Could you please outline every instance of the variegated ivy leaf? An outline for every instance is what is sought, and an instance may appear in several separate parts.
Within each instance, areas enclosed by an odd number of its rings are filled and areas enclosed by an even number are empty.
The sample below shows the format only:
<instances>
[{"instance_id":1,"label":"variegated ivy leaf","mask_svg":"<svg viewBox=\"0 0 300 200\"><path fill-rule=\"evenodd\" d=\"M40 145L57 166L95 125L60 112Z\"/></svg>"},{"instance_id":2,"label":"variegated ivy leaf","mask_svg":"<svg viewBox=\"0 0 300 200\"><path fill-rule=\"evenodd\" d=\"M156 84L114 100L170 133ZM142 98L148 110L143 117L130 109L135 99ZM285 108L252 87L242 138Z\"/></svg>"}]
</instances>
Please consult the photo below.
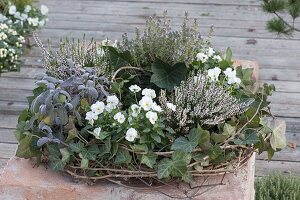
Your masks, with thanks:
<instances>
[{"instance_id":1,"label":"variegated ivy leaf","mask_svg":"<svg viewBox=\"0 0 300 200\"><path fill-rule=\"evenodd\" d=\"M286 129L286 125L285 121L277 119L276 119L271 122L271 127L270 127L273 131L271 137L270 136L270 141L271 145L274 150L279 149L283 149L286 145L286 139L285 135Z\"/></svg>"}]
</instances>

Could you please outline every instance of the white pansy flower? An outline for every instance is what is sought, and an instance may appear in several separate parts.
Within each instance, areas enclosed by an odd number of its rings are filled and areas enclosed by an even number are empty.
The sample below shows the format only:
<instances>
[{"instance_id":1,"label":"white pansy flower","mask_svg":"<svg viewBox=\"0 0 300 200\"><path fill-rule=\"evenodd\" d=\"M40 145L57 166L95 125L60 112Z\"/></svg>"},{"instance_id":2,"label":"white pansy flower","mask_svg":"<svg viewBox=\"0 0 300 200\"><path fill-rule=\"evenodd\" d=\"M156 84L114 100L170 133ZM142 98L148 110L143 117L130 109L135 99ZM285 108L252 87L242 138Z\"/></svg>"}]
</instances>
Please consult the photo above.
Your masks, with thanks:
<instances>
[{"instance_id":1,"label":"white pansy flower","mask_svg":"<svg viewBox=\"0 0 300 200\"><path fill-rule=\"evenodd\" d=\"M204 63L208 60L208 56L206 54L202 53L198 53L196 56L196 60L198 61L202 61L200 62Z\"/></svg>"},{"instance_id":2,"label":"white pansy flower","mask_svg":"<svg viewBox=\"0 0 300 200\"><path fill-rule=\"evenodd\" d=\"M222 59L220 55L215 55L214 54L213 59L218 61L218 62L222 61Z\"/></svg>"},{"instance_id":3,"label":"white pansy flower","mask_svg":"<svg viewBox=\"0 0 300 200\"><path fill-rule=\"evenodd\" d=\"M18 19L21 19L21 13L19 12L15 12L14 17Z\"/></svg>"},{"instance_id":4,"label":"white pansy flower","mask_svg":"<svg viewBox=\"0 0 300 200\"><path fill-rule=\"evenodd\" d=\"M96 101L98 102L94 103L91 107L91 110L98 115L104 112L105 106L106 105L102 102Z\"/></svg>"},{"instance_id":5,"label":"white pansy flower","mask_svg":"<svg viewBox=\"0 0 300 200\"><path fill-rule=\"evenodd\" d=\"M142 90L141 89L139 86L135 85L131 85L129 88L130 91L136 93Z\"/></svg>"},{"instance_id":6,"label":"white pansy flower","mask_svg":"<svg viewBox=\"0 0 300 200\"><path fill-rule=\"evenodd\" d=\"M146 114L146 118L148 118L151 124L155 124L156 120L157 122L158 117L157 113L152 111L148 111Z\"/></svg>"},{"instance_id":7,"label":"white pansy flower","mask_svg":"<svg viewBox=\"0 0 300 200\"><path fill-rule=\"evenodd\" d=\"M167 108L175 112L176 110L176 106L174 104L167 102L169 103L166 103Z\"/></svg>"},{"instance_id":8,"label":"white pansy flower","mask_svg":"<svg viewBox=\"0 0 300 200\"><path fill-rule=\"evenodd\" d=\"M8 19L7 18L7 17L3 15L0 13L0 22L2 22Z\"/></svg>"},{"instance_id":9,"label":"white pansy flower","mask_svg":"<svg viewBox=\"0 0 300 200\"><path fill-rule=\"evenodd\" d=\"M214 49L210 47L207 49L207 55L208 57L212 57L215 53Z\"/></svg>"},{"instance_id":10,"label":"white pansy flower","mask_svg":"<svg viewBox=\"0 0 300 200\"><path fill-rule=\"evenodd\" d=\"M30 5L26 5L24 11L24 12L28 13L31 9L31 6Z\"/></svg>"},{"instance_id":11,"label":"white pansy flower","mask_svg":"<svg viewBox=\"0 0 300 200\"><path fill-rule=\"evenodd\" d=\"M17 10L15 5L12 5L9 7L9 11L7 12L11 15L14 15L15 14Z\"/></svg>"},{"instance_id":12,"label":"white pansy flower","mask_svg":"<svg viewBox=\"0 0 300 200\"><path fill-rule=\"evenodd\" d=\"M107 37L105 40L102 40L102 46L108 46L110 44L111 40L110 41Z\"/></svg>"},{"instance_id":13,"label":"white pansy flower","mask_svg":"<svg viewBox=\"0 0 300 200\"><path fill-rule=\"evenodd\" d=\"M22 13L20 17L21 20L24 21L28 18L28 15L24 13Z\"/></svg>"},{"instance_id":14,"label":"white pansy flower","mask_svg":"<svg viewBox=\"0 0 300 200\"><path fill-rule=\"evenodd\" d=\"M152 99L156 97L156 94L154 90L152 89L151 89L146 88L142 90L142 94L143 96L147 96L151 98Z\"/></svg>"},{"instance_id":15,"label":"white pansy flower","mask_svg":"<svg viewBox=\"0 0 300 200\"><path fill-rule=\"evenodd\" d=\"M28 23L33 26L38 26L39 24L39 19L38 18L34 18L28 17L30 18L27 18Z\"/></svg>"},{"instance_id":16,"label":"white pansy flower","mask_svg":"<svg viewBox=\"0 0 300 200\"><path fill-rule=\"evenodd\" d=\"M146 111L148 111L152 108L153 102L152 98L148 97L150 96L145 96L139 101L139 105Z\"/></svg>"},{"instance_id":17,"label":"white pansy flower","mask_svg":"<svg viewBox=\"0 0 300 200\"><path fill-rule=\"evenodd\" d=\"M98 115L95 113L91 111L90 111L86 113L86 118L84 119L88 120L90 125L93 125L95 120L99 119L98 118Z\"/></svg>"},{"instance_id":18,"label":"white pansy flower","mask_svg":"<svg viewBox=\"0 0 300 200\"><path fill-rule=\"evenodd\" d=\"M162 110L161 106L157 105L156 102L153 102L152 106L152 110L158 112L162 112Z\"/></svg>"},{"instance_id":19,"label":"white pansy flower","mask_svg":"<svg viewBox=\"0 0 300 200\"><path fill-rule=\"evenodd\" d=\"M108 96L107 99L107 104L105 109L109 112L113 109L115 109L117 106L119 102L119 99L114 95L110 96Z\"/></svg>"},{"instance_id":20,"label":"white pansy flower","mask_svg":"<svg viewBox=\"0 0 300 200\"><path fill-rule=\"evenodd\" d=\"M95 128L93 132L96 138L99 139L101 131L101 128L99 127L97 128Z\"/></svg>"},{"instance_id":21,"label":"white pansy flower","mask_svg":"<svg viewBox=\"0 0 300 200\"><path fill-rule=\"evenodd\" d=\"M213 82L218 81L219 76L221 72L221 69L218 67L214 67L216 68L210 69L208 71L208 76Z\"/></svg>"},{"instance_id":22,"label":"white pansy flower","mask_svg":"<svg viewBox=\"0 0 300 200\"><path fill-rule=\"evenodd\" d=\"M125 116L120 112L119 112L115 114L114 117L115 120L122 124L123 123L125 122Z\"/></svg>"},{"instance_id":23,"label":"white pansy flower","mask_svg":"<svg viewBox=\"0 0 300 200\"><path fill-rule=\"evenodd\" d=\"M141 107L136 104L132 104L131 106L132 114L130 114L134 117L137 117L140 112L141 108Z\"/></svg>"},{"instance_id":24,"label":"white pansy flower","mask_svg":"<svg viewBox=\"0 0 300 200\"><path fill-rule=\"evenodd\" d=\"M138 134L136 130L137 129L131 128L129 128L126 133L125 139L130 142L132 142L137 138Z\"/></svg>"},{"instance_id":25,"label":"white pansy flower","mask_svg":"<svg viewBox=\"0 0 300 200\"><path fill-rule=\"evenodd\" d=\"M48 6L42 5L41 6L41 14L43 15L47 15L49 11L47 7Z\"/></svg>"},{"instance_id":26,"label":"white pansy flower","mask_svg":"<svg viewBox=\"0 0 300 200\"><path fill-rule=\"evenodd\" d=\"M230 84L230 85L235 83L239 84L241 83L241 79L237 77L236 76L236 70L234 70L231 68L227 68L224 72L224 73L228 79L228 84Z\"/></svg>"},{"instance_id":27,"label":"white pansy flower","mask_svg":"<svg viewBox=\"0 0 300 200\"><path fill-rule=\"evenodd\" d=\"M43 27L45 24L45 20L42 20L37 23L39 23L39 27Z\"/></svg>"}]
</instances>

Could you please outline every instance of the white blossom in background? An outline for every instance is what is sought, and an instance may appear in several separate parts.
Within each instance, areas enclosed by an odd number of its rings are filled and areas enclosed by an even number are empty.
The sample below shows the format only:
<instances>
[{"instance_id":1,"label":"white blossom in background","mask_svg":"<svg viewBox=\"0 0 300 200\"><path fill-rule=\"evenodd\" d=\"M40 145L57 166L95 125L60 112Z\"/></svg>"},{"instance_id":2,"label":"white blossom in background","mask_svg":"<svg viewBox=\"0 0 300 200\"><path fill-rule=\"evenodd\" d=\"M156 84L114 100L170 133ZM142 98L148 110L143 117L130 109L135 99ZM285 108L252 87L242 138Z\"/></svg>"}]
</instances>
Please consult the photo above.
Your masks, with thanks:
<instances>
[{"instance_id":1,"label":"white blossom in background","mask_svg":"<svg viewBox=\"0 0 300 200\"><path fill-rule=\"evenodd\" d=\"M26 5L24 9L24 12L28 13L31 9L31 6L30 5Z\"/></svg>"},{"instance_id":2,"label":"white blossom in background","mask_svg":"<svg viewBox=\"0 0 300 200\"><path fill-rule=\"evenodd\" d=\"M166 103L167 108L175 112L176 110L176 106L174 104L167 102L169 103Z\"/></svg>"},{"instance_id":3,"label":"white blossom in background","mask_svg":"<svg viewBox=\"0 0 300 200\"><path fill-rule=\"evenodd\" d=\"M93 132L96 138L99 139L101 131L101 128L99 127L97 128L95 128Z\"/></svg>"},{"instance_id":4,"label":"white blossom in background","mask_svg":"<svg viewBox=\"0 0 300 200\"><path fill-rule=\"evenodd\" d=\"M105 52L103 48L98 48L97 51L97 55L100 55L98 56L103 57L105 54Z\"/></svg>"},{"instance_id":5,"label":"white blossom in background","mask_svg":"<svg viewBox=\"0 0 300 200\"><path fill-rule=\"evenodd\" d=\"M98 115L104 112L105 106L106 105L102 102L96 101L98 102L94 103L91 107L92 112L96 113Z\"/></svg>"},{"instance_id":6,"label":"white blossom in background","mask_svg":"<svg viewBox=\"0 0 300 200\"><path fill-rule=\"evenodd\" d=\"M225 75L228 79L228 84L232 84L236 83L239 84L241 83L241 79L236 76L236 70L234 70L231 68L227 68L224 72Z\"/></svg>"},{"instance_id":7,"label":"white blossom in background","mask_svg":"<svg viewBox=\"0 0 300 200\"><path fill-rule=\"evenodd\" d=\"M148 110L152 109L153 102L152 98L149 97L149 96L145 96L139 101L139 105L146 111L150 111Z\"/></svg>"},{"instance_id":8,"label":"white blossom in background","mask_svg":"<svg viewBox=\"0 0 300 200\"><path fill-rule=\"evenodd\" d=\"M157 113L152 111L148 111L146 114L146 118L148 118L151 124L155 124L156 120L157 122L158 117Z\"/></svg>"},{"instance_id":9,"label":"white blossom in background","mask_svg":"<svg viewBox=\"0 0 300 200\"><path fill-rule=\"evenodd\" d=\"M141 89L139 86L135 85L131 85L129 88L130 91L136 93L142 90Z\"/></svg>"},{"instance_id":10,"label":"white blossom in background","mask_svg":"<svg viewBox=\"0 0 300 200\"><path fill-rule=\"evenodd\" d=\"M0 13L0 22L2 22L8 19L7 18L7 17L3 15Z\"/></svg>"},{"instance_id":11,"label":"white blossom in background","mask_svg":"<svg viewBox=\"0 0 300 200\"><path fill-rule=\"evenodd\" d=\"M102 40L102 46L109 46L109 45L111 41L111 39L110 41L107 37L105 40Z\"/></svg>"},{"instance_id":12,"label":"white blossom in background","mask_svg":"<svg viewBox=\"0 0 300 200\"><path fill-rule=\"evenodd\" d=\"M208 74L207 74L210 79L214 82L218 81L219 76L221 72L221 69L218 67L214 67L216 68L210 69L208 70Z\"/></svg>"},{"instance_id":13,"label":"white blossom in background","mask_svg":"<svg viewBox=\"0 0 300 200\"><path fill-rule=\"evenodd\" d=\"M90 125L93 125L95 120L99 119L98 118L98 115L95 113L91 111L90 111L86 113L86 118L84 119L88 120Z\"/></svg>"},{"instance_id":14,"label":"white blossom in background","mask_svg":"<svg viewBox=\"0 0 300 200\"><path fill-rule=\"evenodd\" d=\"M41 10L40 8L41 12L42 15L47 15L49 11L47 7L48 6L42 5L41 6Z\"/></svg>"},{"instance_id":15,"label":"white blossom in background","mask_svg":"<svg viewBox=\"0 0 300 200\"><path fill-rule=\"evenodd\" d=\"M112 47L117 47L117 45L118 41L116 39L112 45Z\"/></svg>"},{"instance_id":16,"label":"white blossom in background","mask_svg":"<svg viewBox=\"0 0 300 200\"><path fill-rule=\"evenodd\" d=\"M137 138L138 134L136 130L137 129L131 128L129 128L126 133L125 139L130 142L132 142Z\"/></svg>"},{"instance_id":17,"label":"white blossom in background","mask_svg":"<svg viewBox=\"0 0 300 200\"><path fill-rule=\"evenodd\" d=\"M130 114L134 117L137 117L141 110L141 107L136 104L132 104L131 106L132 114Z\"/></svg>"},{"instance_id":18,"label":"white blossom in background","mask_svg":"<svg viewBox=\"0 0 300 200\"><path fill-rule=\"evenodd\" d=\"M154 90L152 89L151 89L146 88L142 90L142 94L143 96L147 96L151 98L152 99L156 97L156 94Z\"/></svg>"},{"instance_id":19,"label":"white blossom in background","mask_svg":"<svg viewBox=\"0 0 300 200\"><path fill-rule=\"evenodd\" d=\"M207 55L208 57L212 57L215 53L214 49L210 47L207 49Z\"/></svg>"},{"instance_id":20,"label":"white blossom in background","mask_svg":"<svg viewBox=\"0 0 300 200\"><path fill-rule=\"evenodd\" d=\"M208 56L206 54L202 53L198 53L196 56L196 60L198 61L202 61L200 62L204 63L208 60Z\"/></svg>"},{"instance_id":21,"label":"white blossom in background","mask_svg":"<svg viewBox=\"0 0 300 200\"><path fill-rule=\"evenodd\" d=\"M218 61L218 62L222 61L222 59L220 55L215 55L214 54L213 59Z\"/></svg>"},{"instance_id":22,"label":"white blossom in background","mask_svg":"<svg viewBox=\"0 0 300 200\"><path fill-rule=\"evenodd\" d=\"M15 5L12 5L9 7L9 11L7 12L11 15L14 15L15 14L17 10Z\"/></svg>"},{"instance_id":23,"label":"white blossom in background","mask_svg":"<svg viewBox=\"0 0 300 200\"><path fill-rule=\"evenodd\" d=\"M27 20L29 24L35 27L39 25L39 19L37 18L33 18L29 17Z\"/></svg>"},{"instance_id":24,"label":"white blossom in background","mask_svg":"<svg viewBox=\"0 0 300 200\"><path fill-rule=\"evenodd\" d=\"M114 115L114 119L121 124L124 123L126 118L125 117L121 112L119 112Z\"/></svg>"}]
</instances>

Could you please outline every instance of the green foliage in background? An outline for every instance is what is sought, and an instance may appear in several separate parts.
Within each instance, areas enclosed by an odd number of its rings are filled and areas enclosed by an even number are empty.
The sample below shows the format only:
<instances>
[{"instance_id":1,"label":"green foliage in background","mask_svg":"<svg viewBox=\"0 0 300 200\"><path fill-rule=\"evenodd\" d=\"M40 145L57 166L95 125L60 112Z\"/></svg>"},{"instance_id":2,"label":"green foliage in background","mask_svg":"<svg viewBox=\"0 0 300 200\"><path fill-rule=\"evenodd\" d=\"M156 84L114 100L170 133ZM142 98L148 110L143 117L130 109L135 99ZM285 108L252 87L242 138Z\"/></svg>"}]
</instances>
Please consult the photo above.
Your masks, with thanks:
<instances>
[{"instance_id":1,"label":"green foliage in background","mask_svg":"<svg viewBox=\"0 0 300 200\"><path fill-rule=\"evenodd\" d=\"M299 30L296 26L295 28L295 21L299 18L300 14L300 0L263 0L262 7L263 11L274 15L274 18L273 18L267 22L267 29L271 32L278 33L276 34L282 35L291 36L294 31L300 32L300 28Z\"/></svg>"},{"instance_id":2,"label":"green foliage in background","mask_svg":"<svg viewBox=\"0 0 300 200\"><path fill-rule=\"evenodd\" d=\"M0 11L4 12L5 13L6 13L10 4L10 3L16 6L17 9L25 9L23 8L27 5L33 5L34 2L36 2L36 0L1 0L0 5Z\"/></svg>"},{"instance_id":3,"label":"green foliage in background","mask_svg":"<svg viewBox=\"0 0 300 200\"><path fill-rule=\"evenodd\" d=\"M300 198L300 177L291 176L285 176L281 174L277 175L273 174L270 175L262 178L257 181L255 185L256 195L256 200L299 200Z\"/></svg>"}]
</instances>

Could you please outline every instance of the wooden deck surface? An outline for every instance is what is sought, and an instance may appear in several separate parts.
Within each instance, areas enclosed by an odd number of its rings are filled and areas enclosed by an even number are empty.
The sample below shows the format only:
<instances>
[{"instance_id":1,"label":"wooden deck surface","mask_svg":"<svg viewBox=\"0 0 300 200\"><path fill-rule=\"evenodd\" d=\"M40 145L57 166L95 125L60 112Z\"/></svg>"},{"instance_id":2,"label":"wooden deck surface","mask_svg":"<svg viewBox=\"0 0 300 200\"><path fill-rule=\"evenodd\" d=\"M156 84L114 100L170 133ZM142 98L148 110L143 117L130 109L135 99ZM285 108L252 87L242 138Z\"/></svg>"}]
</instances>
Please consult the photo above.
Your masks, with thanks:
<instances>
[{"instance_id":1,"label":"wooden deck surface","mask_svg":"<svg viewBox=\"0 0 300 200\"><path fill-rule=\"evenodd\" d=\"M206 34L211 24L216 27L212 41L216 48L224 51L228 45L232 48L236 59L256 60L260 66L260 81L275 84L277 91L271 98L273 113L287 122L287 134L288 142L294 144L292 148L288 147L281 152L275 155L271 162L267 162L264 155L258 157L256 164L256 175L260 176L275 170L300 174L300 65L299 61L300 53L300 34L295 34L293 38L279 38L265 29L265 22L272 17L261 12L259 0L138 0L40 0L40 3L48 6L50 11L48 24L39 33L41 39L45 42L50 39L54 47L58 46L59 39L65 36L79 38L85 33L87 38L93 37L99 39L103 39L108 36L112 39L120 39L123 32L133 33L135 26L142 27L147 17L154 14L161 16L164 10L168 10L168 16L172 18L174 27L180 27L185 10L189 12L191 18L199 19L202 35ZM9 73L3 74L0 80L0 168L13 155L17 145L13 133L16 125L18 113L27 105L26 98L34 87L33 78L35 74L42 71L41 64L41 55L38 48L34 46L31 50L27 50L23 60L25 64L19 73Z\"/></svg>"}]
</instances>

